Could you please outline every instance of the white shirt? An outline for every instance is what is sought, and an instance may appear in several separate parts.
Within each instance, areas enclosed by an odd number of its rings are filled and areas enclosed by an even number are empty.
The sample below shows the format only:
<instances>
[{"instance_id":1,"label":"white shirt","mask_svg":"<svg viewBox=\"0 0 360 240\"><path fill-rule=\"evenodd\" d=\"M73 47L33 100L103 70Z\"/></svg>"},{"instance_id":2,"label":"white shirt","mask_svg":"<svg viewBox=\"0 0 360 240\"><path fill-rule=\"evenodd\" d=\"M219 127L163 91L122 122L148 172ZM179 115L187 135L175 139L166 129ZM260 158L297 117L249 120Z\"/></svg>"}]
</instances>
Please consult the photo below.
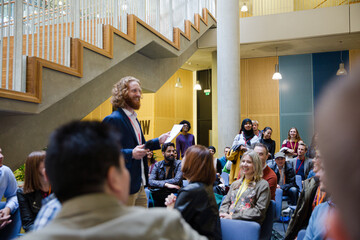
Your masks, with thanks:
<instances>
[{"instance_id":1,"label":"white shirt","mask_svg":"<svg viewBox=\"0 0 360 240\"><path fill-rule=\"evenodd\" d=\"M125 113L128 117L135 133L137 140L139 145L143 144L141 136L142 136L141 129L139 122L137 120L137 114L135 111L131 112L128 110L124 108L122 108ZM144 164L142 160L141 161L141 169L142 181L142 185L145 186L146 184L146 179L144 171Z\"/></svg>"}]
</instances>

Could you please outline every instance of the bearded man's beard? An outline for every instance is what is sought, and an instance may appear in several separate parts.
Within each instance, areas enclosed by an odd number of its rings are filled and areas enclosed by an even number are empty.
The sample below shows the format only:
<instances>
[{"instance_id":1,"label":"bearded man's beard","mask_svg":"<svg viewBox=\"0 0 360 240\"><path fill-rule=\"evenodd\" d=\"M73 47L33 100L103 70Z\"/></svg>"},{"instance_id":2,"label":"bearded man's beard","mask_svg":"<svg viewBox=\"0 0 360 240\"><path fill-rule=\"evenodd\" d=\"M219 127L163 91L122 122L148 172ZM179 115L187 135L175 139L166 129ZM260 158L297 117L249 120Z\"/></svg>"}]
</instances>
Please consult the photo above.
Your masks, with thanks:
<instances>
[{"instance_id":1,"label":"bearded man's beard","mask_svg":"<svg viewBox=\"0 0 360 240\"><path fill-rule=\"evenodd\" d=\"M140 105L140 101L136 102L138 101L132 99L127 95L125 98L125 103L130 107L135 110L138 110L139 109L141 104Z\"/></svg>"}]
</instances>

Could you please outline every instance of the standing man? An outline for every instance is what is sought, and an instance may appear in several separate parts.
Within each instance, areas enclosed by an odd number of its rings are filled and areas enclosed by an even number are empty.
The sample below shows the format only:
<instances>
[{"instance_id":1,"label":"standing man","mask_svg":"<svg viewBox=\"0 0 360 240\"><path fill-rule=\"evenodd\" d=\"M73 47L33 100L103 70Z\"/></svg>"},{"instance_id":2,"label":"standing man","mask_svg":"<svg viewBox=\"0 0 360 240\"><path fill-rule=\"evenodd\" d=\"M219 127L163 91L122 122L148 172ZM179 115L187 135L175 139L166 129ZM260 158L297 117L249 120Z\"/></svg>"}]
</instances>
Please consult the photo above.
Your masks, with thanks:
<instances>
[{"instance_id":1,"label":"standing man","mask_svg":"<svg viewBox=\"0 0 360 240\"><path fill-rule=\"evenodd\" d=\"M271 200L275 200L275 194L277 186L277 177L273 170L266 164L266 162L268 155L268 150L266 146L264 144L260 143L256 143L254 146L254 151L258 154L260 159L262 163L263 171L263 179L265 179L269 184L271 195Z\"/></svg>"},{"instance_id":2,"label":"standing man","mask_svg":"<svg viewBox=\"0 0 360 240\"><path fill-rule=\"evenodd\" d=\"M14 230L16 226L15 220L20 221L20 215L18 211L17 212L18 206L18 202L16 194L17 188L17 183L14 175L10 168L4 165L3 166L3 161L4 157L2 153L2 149L0 147L0 198L6 198L6 203L0 202L0 239L10 239L14 238L18 235Z\"/></svg>"},{"instance_id":3,"label":"standing man","mask_svg":"<svg viewBox=\"0 0 360 240\"><path fill-rule=\"evenodd\" d=\"M296 158L291 159L290 162L295 172L295 175L300 175L302 178L302 180L306 180L309 173L312 168L312 159L310 159L306 157L306 153L308 149L305 143L300 142L298 148L298 157Z\"/></svg>"},{"instance_id":4,"label":"standing man","mask_svg":"<svg viewBox=\"0 0 360 240\"><path fill-rule=\"evenodd\" d=\"M145 139L135 111L140 108L140 101L142 93L139 80L131 76L126 76L113 86L111 102L115 111L102 121L111 124L119 130L122 135L121 141L122 149L126 162L126 166L130 173L131 178L130 193L127 205L132 206L140 206L147 207L147 198L144 188L147 184L148 180L148 166L146 156L148 151L160 149L160 144L163 144L169 136L169 133L163 134L158 138L152 140L145 150Z\"/></svg>"},{"instance_id":5,"label":"standing man","mask_svg":"<svg viewBox=\"0 0 360 240\"><path fill-rule=\"evenodd\" d=\"M289 204L292 205L296 205L297 202L298 192L299 191L295 181L295 176L293 168L292 168L290 163L286 163L286 158L285 153L281 152L279 152L275 154L275 164L273 164L269 167L273 170L277 176L278 183L277 188L279 188L283 190L283 195L289 197Z\"/></svg>"},{"instance_id":6,"label":"standing man","mask_svg":"<svg viewBox=\"0 0 360 240\"><path fill-rule=\"evenodd\" d=\"M165 198L172 193L176 193L182 187L182 181L181 160L175 160L175 147L174 143L170 142L163 144L162 149L162 153L165 159L156 163L155 164L149 178L149 187L151 187L152 196L154 201L154 207L165 207Z\"/></svg>"},{"instance_id":7,"label":"standing man","mask_svg":"<svg viewBox=\"0 0 360 240\"><path fill-rule=\"evenodd\" d=\"M176 143L177 157L180 161L180 155L182 160L186 151L190 146L195 145L195 139L193 134L188 133L191 128L191 126L190 122L186 120L183 120L179 123L184 125L181 131L182 135L181 133L176 139Z\"/></svg>"}]
</instances>

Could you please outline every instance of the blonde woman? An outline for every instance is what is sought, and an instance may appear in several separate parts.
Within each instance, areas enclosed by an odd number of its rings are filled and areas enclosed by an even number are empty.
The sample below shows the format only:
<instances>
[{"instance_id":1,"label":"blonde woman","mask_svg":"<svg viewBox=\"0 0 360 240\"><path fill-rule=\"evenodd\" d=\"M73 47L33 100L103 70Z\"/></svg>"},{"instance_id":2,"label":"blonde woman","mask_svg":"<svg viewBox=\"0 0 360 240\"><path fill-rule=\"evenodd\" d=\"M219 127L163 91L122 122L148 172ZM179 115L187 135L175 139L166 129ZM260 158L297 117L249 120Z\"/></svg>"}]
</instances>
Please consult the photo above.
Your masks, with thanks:
<instances>
[{"instance_id":1,"label":"blonde woman","mask_svg":"<svg viewBox=\"0 0 360 240\"><path fill-rule=\"evenodd\" d=\"M244 153L241 159L240 166L241 175L240 179L232 183L230 189L219 210L221 218L247 220L255 221L261 224L265 218L267 208L270 201L270 191L268 182L262 178L262 166L261 161L257 153L252 150L249 150Z\"/></svg>"}]
</instances>

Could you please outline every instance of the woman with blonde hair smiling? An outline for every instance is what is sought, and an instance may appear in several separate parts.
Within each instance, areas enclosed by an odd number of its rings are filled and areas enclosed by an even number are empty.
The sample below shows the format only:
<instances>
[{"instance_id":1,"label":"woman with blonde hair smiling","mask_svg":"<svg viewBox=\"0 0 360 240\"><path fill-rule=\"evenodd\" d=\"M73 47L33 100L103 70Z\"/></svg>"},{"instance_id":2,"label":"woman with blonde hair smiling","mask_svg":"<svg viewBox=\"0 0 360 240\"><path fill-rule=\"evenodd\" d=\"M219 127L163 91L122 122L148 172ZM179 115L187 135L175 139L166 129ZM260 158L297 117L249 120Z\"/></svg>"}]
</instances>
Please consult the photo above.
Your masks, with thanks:
<instances>
[{"instance_id":1,"label":"woman with blonde hair smiling","mask_svg":"<svg viewBox=\"0 0 360 240\"><path fill-rule=\"evenodd\" d=\"M261 161L257 153L252 150L249 150L243 154L240 165L241 175L240 179L232 183L231 187L222 204L219 211L221 218L245 220L255 221L261 224L265 218L267 208L270 201L270 191L268 182L262 178L262 166Z\"/></svg>"}]
</instances>

